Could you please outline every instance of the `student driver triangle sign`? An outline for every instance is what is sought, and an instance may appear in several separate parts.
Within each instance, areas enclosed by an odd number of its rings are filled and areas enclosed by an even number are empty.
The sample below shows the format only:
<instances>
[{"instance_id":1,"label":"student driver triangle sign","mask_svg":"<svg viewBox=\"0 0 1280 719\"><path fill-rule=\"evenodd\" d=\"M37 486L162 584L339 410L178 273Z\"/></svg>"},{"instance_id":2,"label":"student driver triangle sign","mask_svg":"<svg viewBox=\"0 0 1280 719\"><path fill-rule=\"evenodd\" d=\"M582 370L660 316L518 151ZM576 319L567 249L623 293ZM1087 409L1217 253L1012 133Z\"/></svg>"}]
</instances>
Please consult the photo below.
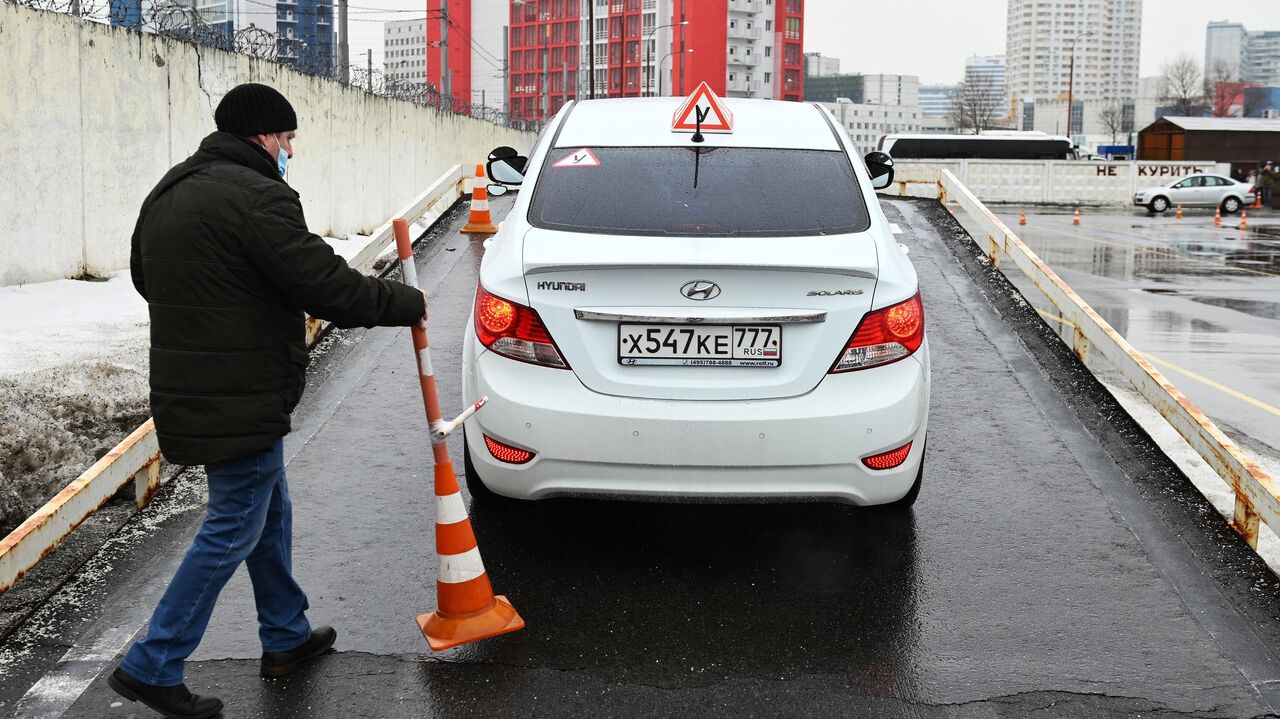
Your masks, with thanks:
<instances>
[{"instance_id":1,"label":"student driver triangle sign","mask_svg":"<svg viewBox=\"0 0 1280 719\"><path fill-rule=\"evenodd\" d=\"M599 167L601 164L599 159L591 149L587 148L582 148L565 157L554 164L553 168L580 167Z\"/></svg>"},{"instance_id":2,"label":"student driver triangle sign","mask_svg":"<svg viewBox=\"0 0 1280 719\"><path fill-rule=\"evenodd\" d=\"M706 133L733 133L733 114L704 80L683 103L673 116L672 132L694 132L698 130L698 120L701 119L701 132Z\"/></svg>"}]
</instances>

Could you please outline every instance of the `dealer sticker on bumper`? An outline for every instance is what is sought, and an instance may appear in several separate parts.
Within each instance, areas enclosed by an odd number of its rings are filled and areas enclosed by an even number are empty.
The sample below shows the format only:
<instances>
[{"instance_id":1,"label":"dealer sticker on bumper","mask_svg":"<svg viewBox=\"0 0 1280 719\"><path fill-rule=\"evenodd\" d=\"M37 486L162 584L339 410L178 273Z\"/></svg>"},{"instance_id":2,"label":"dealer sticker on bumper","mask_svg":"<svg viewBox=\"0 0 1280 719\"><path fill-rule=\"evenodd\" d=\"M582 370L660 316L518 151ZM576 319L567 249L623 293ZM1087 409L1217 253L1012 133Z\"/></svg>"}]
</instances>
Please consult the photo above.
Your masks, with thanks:
<instances>
[{"instance_id":1,"label":"dealer sticker on bumper","mask_svg":"<svg viewBox=\"0 0 1280 719\"><path fill-rule=\"evenodd\" d=\"M781 327L777 325L686 325L664 324L625 324L619 324L618 359L622 365L736 367L776 367L781 365Z\"/></svg>"}]
</instances>

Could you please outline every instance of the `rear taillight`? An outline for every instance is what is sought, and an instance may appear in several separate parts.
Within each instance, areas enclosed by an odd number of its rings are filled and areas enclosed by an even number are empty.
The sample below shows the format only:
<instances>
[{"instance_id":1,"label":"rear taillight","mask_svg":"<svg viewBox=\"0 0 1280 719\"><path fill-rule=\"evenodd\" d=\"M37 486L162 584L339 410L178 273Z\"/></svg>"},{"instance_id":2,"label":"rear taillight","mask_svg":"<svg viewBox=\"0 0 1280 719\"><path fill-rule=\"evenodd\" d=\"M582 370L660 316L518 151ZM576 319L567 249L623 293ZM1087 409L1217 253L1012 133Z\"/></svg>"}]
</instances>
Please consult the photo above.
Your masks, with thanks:
<instances>
[{"instance_id":1,"label":"rear taillight","mask_svg":"<svg viewBox=\"0 0 1280 719\"><path fill-rule=\"evenodd\" d=\"M536 311L493 295L478 287L475 301L474 316L475 331L480 342L491 351L513 359L548 367L565 369L569 367L558 350Z\"/></svg>"},{"instance_id":2,"label":"rear taillight","mask_svg":"<svg viewBox=\"0 0 1280 719\"><path fill-rule=\"evenodd\" d=\"M924 313L919 293L908 300L870 313L865 316L830 372L835 373L857 370L886 364L900 360L914 353L922 345L924 334Z\"/></svg>"},{"instance_id":3,"label":"rear taillight","mask_svg":"<svg viewBox=\"0 0 1280 719\"><path fill-rule=\"evenodd\" d=\"M882 470L891 469L899 466L904 463L909 455L913 443L909 441L906 445L890 451L866 457L861 460L868 468L875 470Z\"/></svg>"},{"instance_id":4,"label":"rear taillight","mask_svg":"<svg viewBox=\"0 0 1280 719\"><path fill-rule=\"evenodd\" d=\"M531 451L508 445L492 438L487 435L483 435L486 446L493 457L502 462L512 464L525 464L532 460L536 454Z\"/></svg>"}]
</instances>

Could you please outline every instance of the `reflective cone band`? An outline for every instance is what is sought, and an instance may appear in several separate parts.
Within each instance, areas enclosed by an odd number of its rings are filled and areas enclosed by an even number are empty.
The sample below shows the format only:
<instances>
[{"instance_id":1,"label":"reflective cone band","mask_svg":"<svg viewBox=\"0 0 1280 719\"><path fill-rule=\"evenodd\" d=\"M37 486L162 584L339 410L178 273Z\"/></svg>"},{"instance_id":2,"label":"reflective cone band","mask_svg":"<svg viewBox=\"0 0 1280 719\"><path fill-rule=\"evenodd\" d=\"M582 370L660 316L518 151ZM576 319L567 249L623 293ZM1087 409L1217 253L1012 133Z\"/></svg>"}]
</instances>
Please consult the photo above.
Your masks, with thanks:
<instances>
[{"instance_id":1,"label":"reflective cone band","mask_svg":"<svg viewBox=\"0 0 1280 719\"><path fill-rule=\"evenodd\" d=\"M522 629L525 624L505 597L495 597L482 561L445 443L445 433L426 331L415 325L411 330L423 400L431 436L434 463L434 492L436 508L436 546L438 561L437 588L438 610L416 617L419 627L433 651L437 651ZM407 223L402 217L392 221L404 284L417 288L417 279Z\"/></svg>"},{"instance_id":2,"label":"reflective cone band","mask_svg":"<svg viewBox=\"0 0 1280 719\"><path fill-rule=\"evenodd\" d=\"M461 234L496 234L497 228L492 222L486 186L479 184L473 189L471 206L468 223L461 230Z\"/></svg>"}]
</instances>

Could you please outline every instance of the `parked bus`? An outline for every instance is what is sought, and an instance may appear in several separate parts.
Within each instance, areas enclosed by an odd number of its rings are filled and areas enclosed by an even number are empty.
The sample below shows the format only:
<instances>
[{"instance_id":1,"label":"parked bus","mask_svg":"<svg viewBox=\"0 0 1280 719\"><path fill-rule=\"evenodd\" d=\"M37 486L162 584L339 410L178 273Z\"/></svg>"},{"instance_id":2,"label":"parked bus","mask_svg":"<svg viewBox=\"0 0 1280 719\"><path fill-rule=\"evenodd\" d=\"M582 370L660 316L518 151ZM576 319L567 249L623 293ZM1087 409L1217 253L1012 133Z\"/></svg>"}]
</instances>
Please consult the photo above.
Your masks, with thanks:
<instances>
[{"instance_id":1,"label":"parked bus","mask_svg":"<svg viewBox=\"0 0 1280 719\"><path fill-rule=\"evenodd\" d=\"M993 159L1016 160L1059 160L1078 159L1076 149L1067 137L1051 136L1041 132L995 132L976 135L970 134L892 134L881 137L877 148L895 159Z\"/></svg>"}]
</instances>

